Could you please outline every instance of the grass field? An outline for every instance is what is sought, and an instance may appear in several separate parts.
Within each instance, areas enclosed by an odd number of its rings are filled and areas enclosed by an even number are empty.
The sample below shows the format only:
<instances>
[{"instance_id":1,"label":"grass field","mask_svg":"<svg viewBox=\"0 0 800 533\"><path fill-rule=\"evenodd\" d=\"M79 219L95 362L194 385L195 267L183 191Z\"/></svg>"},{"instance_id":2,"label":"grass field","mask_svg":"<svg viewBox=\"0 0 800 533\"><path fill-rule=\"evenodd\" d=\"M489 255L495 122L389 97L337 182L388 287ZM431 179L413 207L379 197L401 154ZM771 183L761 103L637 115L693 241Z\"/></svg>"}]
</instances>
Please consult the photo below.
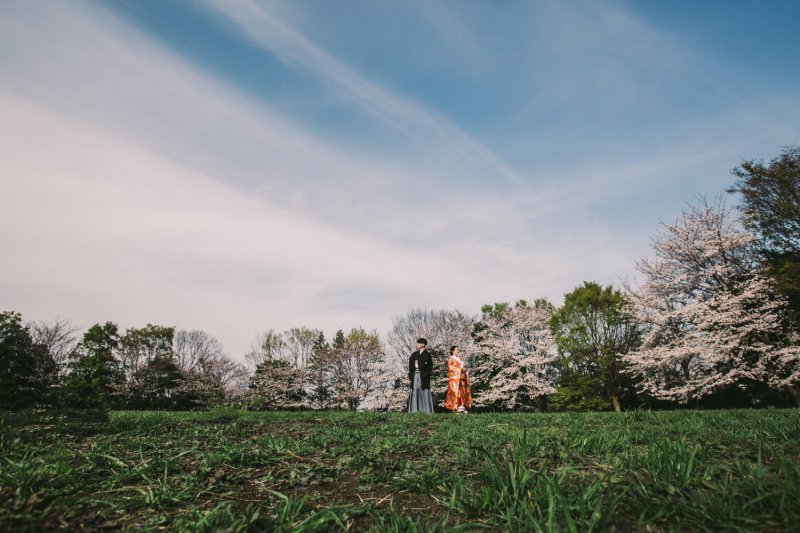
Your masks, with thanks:
<instances>
[{"instance_id":1,"label":"grass field","mask_svg":"<svg viewBox=\"0 0 800 533\"><path fill-rule=\"evenodd\" d=\"M222 409L204 413L114 412L108 414L55 411L5 415L0 428L0 531L109 531L118 530L216 532L255 531L377 531L381 532L442 531L799 531L800 523L800 410L635 412L583 414L539 414L415 415L333 412L262 413Z\"/></svg>"}]
</instances>

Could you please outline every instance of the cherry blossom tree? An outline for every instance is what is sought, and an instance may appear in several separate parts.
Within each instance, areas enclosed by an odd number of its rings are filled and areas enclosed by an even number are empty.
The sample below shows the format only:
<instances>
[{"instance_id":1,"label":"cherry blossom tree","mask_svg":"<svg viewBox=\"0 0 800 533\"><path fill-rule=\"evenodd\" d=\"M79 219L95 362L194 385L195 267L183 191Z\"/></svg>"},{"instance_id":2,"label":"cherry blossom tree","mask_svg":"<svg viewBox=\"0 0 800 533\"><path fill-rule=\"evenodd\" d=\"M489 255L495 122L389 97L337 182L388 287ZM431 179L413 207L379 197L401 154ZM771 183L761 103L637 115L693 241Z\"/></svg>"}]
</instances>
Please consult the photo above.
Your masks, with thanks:
<instances>
[{"instance_id":1,"label":"cherry blossom tree","mask_svg":"<svg viewBox=\"0 0 800 533\"><path fill-rule=\"evenodd\" d=\"M555 344L548 324L553 312L552 306L544 300L538 300L531 306L521 301L514 307L502 307L498 313L484 313L484 317L475 329L475 362L470 374L472 385L473 407L491 407L506 410L542 408L542 399L555 391L547 375L549 363L554 356Z\"/></svg>"},{"instance_id":2,"label":"cherry blossom tree","mask_svg":"<svg viewBox=\"0 0 800 533\"><path fill-rule=\"evenodd\" d=\"M179 367L182 380L174 392L188 395L194 402L202 406L207 406L212 403L221 403L229 401L247 400L248 394L247 386L250 374L247 369L224 354L222 357L201 359L195 366L188 369Z\"/></svg>"},{"instance_id":3,"label":"cherry blossom tree","mask_svg":"<svg viewBox=\"0 0 800 533\"><path fill-rule=\"evenodd\" d=\"M173 390L174 394L186 396L193 404L204 407L214 403L243 400L248 396L249 373L245 367L225 354L222 346L217 339L205 332L198 330L177 330L174 339L174 359L181 378L180 384Z\"/></svg>"},{"instance_id":4,"label":"cherry blossom tree","mask_svg":"<svg viewBox=\"0 0 800 533\"><path fill-rule=\"evenodd\" d=\"M321 386L325 386L328 372L317 367L311 368L315 358L317 343L322 333L318 330L304 327L290 329L282 333L271 329L257 335L251 346L251 350L244 358L255 371L250 384L251 396L259 398L265 409L282 409L306 407L310 405L310 394ZM307 380L312 377L316 380L313 383Z\"/></svg>"},{"instance_id":5,"label":"cherry blossom tree","mask_svg":"<svg viewBox=\"0 0 800 533\"><path fill-rule=\"evenodd\" d=\"M800 405L800 363L797 342L787 334L783 322L786 300L774 295L774 282L764 274L752 246L754 236L743 228L719 198L710 204L704 200L698 206L686 206L672 225L664 223L652 246L655 258L638 261L635 268L643 275L643 282L635 287L625 282L634 304L635 318L647 330L641 348L624 357L632 374L639 378L642 390L658 398L684 402L707 395L726 386L735 385L743 388L760 383L786 389Z\"/></svg>"},{"instance_id":6,"label":"cherry blossom tree","mask_svg":"<svg viewBox=\"0 0 800 533\"><path fill-rule=\"evenodd\" d=\"M307 406L307 401L304 389L306 378L306 370L297 368L282 359L262 362L257 368L250 381L251 399L258 400L264 410L278 410L302 408Z\"/></svg>"}]
</instances>

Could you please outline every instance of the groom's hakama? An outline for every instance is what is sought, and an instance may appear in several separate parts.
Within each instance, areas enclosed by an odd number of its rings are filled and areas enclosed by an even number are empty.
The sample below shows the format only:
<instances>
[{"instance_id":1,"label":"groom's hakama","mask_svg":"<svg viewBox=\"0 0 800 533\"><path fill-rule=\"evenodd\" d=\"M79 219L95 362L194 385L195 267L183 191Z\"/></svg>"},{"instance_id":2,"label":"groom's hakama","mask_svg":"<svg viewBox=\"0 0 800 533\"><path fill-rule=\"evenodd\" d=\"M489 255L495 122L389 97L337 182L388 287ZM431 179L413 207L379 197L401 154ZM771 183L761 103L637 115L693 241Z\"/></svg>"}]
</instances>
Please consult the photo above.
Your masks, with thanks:
<instances>
[{"instance_id":1,"label":"groom's hakama","mask_svg":"<svg viewBox=\"0 0 800 533\"><path fill-rule=\"evenodd\" d=\"M421 389L421 377L420 370L418 369L414 372L413 386L409 396L407 413L422 412L433 413L434 411L431 389Z\"/></svg>"}]
</instances>

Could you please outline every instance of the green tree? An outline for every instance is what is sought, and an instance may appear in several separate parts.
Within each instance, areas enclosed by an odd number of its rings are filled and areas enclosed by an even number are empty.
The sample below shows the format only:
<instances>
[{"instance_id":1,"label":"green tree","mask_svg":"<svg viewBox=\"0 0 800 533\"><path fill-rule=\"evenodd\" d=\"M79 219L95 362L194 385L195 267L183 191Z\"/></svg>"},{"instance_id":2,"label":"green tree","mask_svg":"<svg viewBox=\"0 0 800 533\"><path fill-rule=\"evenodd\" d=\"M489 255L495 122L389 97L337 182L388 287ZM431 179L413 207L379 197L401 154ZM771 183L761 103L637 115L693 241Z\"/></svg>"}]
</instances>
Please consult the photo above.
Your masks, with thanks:
<instances>
[{"instance_id":1,"label":"green tree","mask_svg":"<svg viewBox=\"0 0 800 533\"><path fill-rule=\"evenodd\" d=\"M336 333L333 340L332 345L332 349L340 349L344 347L345 341L345 337L343 332L340 328Z\"/></svg>"},{"instance_id":2,"label":"green tree","mask_svg":"<svg viewBox=\"0 0 800 533\"><path fill-rule=\"evenodd\" d=\"M251 345L251 351L245 354L245 360L250 364L252 368L256 368L263 363L275 360L283 359L283 355L286 347L286 342L282 333L276 333L273 328L266 331L267 332L257 334L255 339Z\"/></svg>"},{"instance_id":3,"label":"green tree","mask_svg":"<svg viewBox=\"0 0 800 533\"><path fill-rule=\"evenodd\" d=\"M332 350L330 350L323 363L330 370L331 386L336 393L336 402L352 410L356 410L377 386L377 381L380 374L380 366L384 360L384 347L376 330L368 332L362 328L354 328L345 336L340 330L335 337Z\"/></svg>"},{"instance_id":4,"label":"green tree","mask_svg":"<svg viewBox=\"0 0 800 533\"><path fill-rule=\"evenodd\" d=\"M728 192L742 194L741 209L744 215L745 226L757 236L761 251L768 266L768 274L776 280L776 293L788 297L791 308L795 313L800 312L800 146L783 147L782 154L766 163L762 161L747 160L731 171L738 179Z\"/></svg>"},{"instance_id":5,"label":"green tree","mask_svg":"<svg viewBox=\"0 0 800 533\"><path fill-rule=\"evenodd\" d=\"M114 357L114 351L119 345L118 325L109 322L102 326L98 324L94 325L84 334L83 339L71 353L69 366L70 371L65 384L65 400L68 405L79 408L116 408L120 403L116 393L116 388L120 383L122 378L119 361Z\"/></svg>"},{"instance_id":6,"label":"green tree","mask_svg":"<svg viewBox=\"0 0 800 533\"><path fill-rule=\"evenodd\" d=\"M174 328L149 324L143 328L129 328L119 342L119 352L125 379L124 385L119 390L127 408L134 409L173 409L179 406L174 403L179 400L177 396L173 398L173 391L180 385L181 377L175 362L173 347Z\"/></svg>"},{"instance_id":7,"label":"green tree","mask_svg":"<svg viewBox=\"0 0 800 533\"><path fill-rule=\"evenodd\" d=\"M595 282L584 282L584 284L565 296L565 303L552 317L550 325L554 333L559 355L553 363L559 371L557 390L551 401L554 406L572 410L587 411L603 410L613 406L614 411L621 411L620 395L629 387L629 378L623 372L624 368L620 357L639 345L641 334L626 314L630 303L625 295L611 286L603 287Z\"/></svg>"},{"instance_id":8,"label":"green tree","mask_svg":"<svg viewBox=\"0 0 800 533\"><path fill-rule=\"evenodd\" d=\"M481 308L482 317L484 320L491 317L498 319L502 319L504 313L511 308L510 304L507 302L498 302L493 305L491 304L484 304ZM528 304L525 300L519 300L516 305L518 307L526 305Z\"/></svg>"},{"instance_id":9,"label":"green tree","mask_svg":"<svg viewBox=\"0 0 800 533\"><path fill-rule=\"evenodd\" d=\"M34 403L48 401L46 394L50 384L56 375L56 366L45 346L34 344L27 326L22 325L20 313L2 312L0 316L0 404L5 409L14 410Z\"/></svg>"},{"instance_id":10,"label":"green tree","mask_svg":"<svg viewBox=\"0 0 800 533\"><path fill-rule=\"evenodd\" d=\"M313 357L318 357L319 353L328 347L328 344L324 336L323 332L320 331L314 343L313 348Z\"/></svg>"},{"instance_id":11,"label":"green tree","mask_svg":"<svg viewBox=\"0 0 800 533\"><path fill-rule=\"evenodd\" d=\"M331 348L328 344L322 332L320 332L313 346L313 354L308 366L307 383L309 387L308 400L312 408L319 409L326 409L335 397L335 392L331 384L331 379L330 370L326 363Z\"/></svg>"}]
</instances>

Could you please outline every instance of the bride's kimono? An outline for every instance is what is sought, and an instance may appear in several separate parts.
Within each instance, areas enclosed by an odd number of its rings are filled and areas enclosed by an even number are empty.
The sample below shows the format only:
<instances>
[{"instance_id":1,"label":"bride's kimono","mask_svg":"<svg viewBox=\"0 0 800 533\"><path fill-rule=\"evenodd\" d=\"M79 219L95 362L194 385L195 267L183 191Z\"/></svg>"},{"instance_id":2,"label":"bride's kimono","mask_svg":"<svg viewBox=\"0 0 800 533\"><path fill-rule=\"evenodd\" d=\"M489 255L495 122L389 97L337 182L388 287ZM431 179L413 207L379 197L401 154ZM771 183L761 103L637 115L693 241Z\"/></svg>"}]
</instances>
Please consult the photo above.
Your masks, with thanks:
<instances>
[{"instance_id":1,"label":"bride's kimono","mask_svg":"<svg viewBox=\"0 0 800 533\"><path fill-rule=\"evenodd\" d=\"M466 367L461 359L455 356L451 356L448 361L448 370L449 382L445 406L447 408L454 411L462 406L466 409L470 409L472 400L471 395L469 378Z\"/></svg>"}]
</instances>

